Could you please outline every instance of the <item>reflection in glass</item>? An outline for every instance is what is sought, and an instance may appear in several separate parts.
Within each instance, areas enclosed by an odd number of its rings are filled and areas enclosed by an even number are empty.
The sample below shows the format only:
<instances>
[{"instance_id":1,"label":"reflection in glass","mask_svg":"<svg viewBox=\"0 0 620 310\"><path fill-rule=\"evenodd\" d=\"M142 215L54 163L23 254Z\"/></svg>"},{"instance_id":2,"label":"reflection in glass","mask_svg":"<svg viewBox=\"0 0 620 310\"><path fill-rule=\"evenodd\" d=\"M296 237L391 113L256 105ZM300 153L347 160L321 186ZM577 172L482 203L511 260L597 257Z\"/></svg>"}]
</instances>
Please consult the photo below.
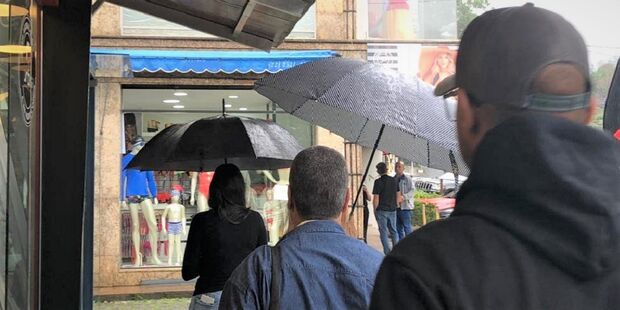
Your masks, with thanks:
<instances>
[{"instance_id":1,"label":"reflection in glass","mask_svg":"<svg viewBox=\"0 0 620 310\"><path fill-rule=\"evenodd\" d=\"M8 161L6 161L6 179L3 178L0 182L8 182L7 204L8 226L7 244L6 299L8 309L28 309L30 305L30 285L32 240L30 215L32 211L30 202L31 166L32 161L31 136L33 132L30 127L32 118L34 95L34 71L32 57L32 31L29 15L12 15L8 20L9 30L6 37L0 41L0 53L15 54L10 56L0 54L0 66L8 76L8 83L4 83L7 88L0 89L0 93L8 92L8 114L6 120L2 118L3 128L8 139ZM15 11L11 5L11 15ZM6 81L4 75L1 80Z\"/></svg>"},{"instance_id":2,"label":"reflection in glass","mask_svg":"<svg viewBox=\"0 0 620 310\"><path fill-rule=\"evenodd\" d=\"M270 245L275 245L288 229L287 195L282 193L288 193L288 175L289 169L280 169L278 170L256 170L242 171L246 185L246 198L248 207L257 212L263 217L268 233L269 238L268 241Z\"/></svg>"},{"instance_id":3,"label":"reflection in glass","mask_svg":"<svg viewBox=\"0 0 620 310\"><path fill-rule=\"evenodd\" d=\"M125 8L121 8L122 14L122 34L126 36L138 36L193 37L216 37L210 34L196 30L133 10ZM287 38L292 39L311 39L315 38L316 28L316 9L313 4L306 13L297 23Z\"/></svg>"},{"instance_id":4,"label":"reflection in glass","mask_svg":"<svg viewBox=\"0 0 620 310\"><path fill-rule=\"evenodd\" d=\"M391 40L448 39L456 39L456 2L452 0L367 0L368 22L368 38Z\"/></svg>"}]
</instances>

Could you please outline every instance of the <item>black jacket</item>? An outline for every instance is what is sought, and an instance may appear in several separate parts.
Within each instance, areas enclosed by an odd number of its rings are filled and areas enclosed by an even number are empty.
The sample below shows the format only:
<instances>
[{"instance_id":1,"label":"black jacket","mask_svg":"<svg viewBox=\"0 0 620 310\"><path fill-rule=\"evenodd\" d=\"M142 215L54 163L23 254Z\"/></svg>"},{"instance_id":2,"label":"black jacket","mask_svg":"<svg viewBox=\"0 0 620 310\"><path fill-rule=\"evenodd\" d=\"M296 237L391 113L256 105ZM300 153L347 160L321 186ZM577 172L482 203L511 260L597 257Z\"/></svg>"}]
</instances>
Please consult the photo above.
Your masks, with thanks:
<instances>
[{"instance_id":1,"label":"black jacket","mask_svg":"<svg viewBox=\"0 0 620 310\"><path fill-rule=\"evenodd\" d=\"M260 214L250 210L245 220L238 224L233 224L221 218L215 208L205 212L197 213L192 220L183 259L182 274L183 279L188 281L198 276L193 295L219 291L223 289L224 285L236 267L253 251L258 247L267 244L267 234L263 220Z\"/></svg>"},{"instance_id":2,"label":"black jacket","mask_svg":"<svg viewBox=\"0 0 620 310\"><path fill-rule=\"evenodd\" d=\"M385 258L376 281L371 309L620 309L620 187L620 144L602 132L551 116L529 115L512 118L489 132L478 148L470 176L458 194L456 207L450 218L429 224L406 238Z\"/></svg>"}]
</instances>

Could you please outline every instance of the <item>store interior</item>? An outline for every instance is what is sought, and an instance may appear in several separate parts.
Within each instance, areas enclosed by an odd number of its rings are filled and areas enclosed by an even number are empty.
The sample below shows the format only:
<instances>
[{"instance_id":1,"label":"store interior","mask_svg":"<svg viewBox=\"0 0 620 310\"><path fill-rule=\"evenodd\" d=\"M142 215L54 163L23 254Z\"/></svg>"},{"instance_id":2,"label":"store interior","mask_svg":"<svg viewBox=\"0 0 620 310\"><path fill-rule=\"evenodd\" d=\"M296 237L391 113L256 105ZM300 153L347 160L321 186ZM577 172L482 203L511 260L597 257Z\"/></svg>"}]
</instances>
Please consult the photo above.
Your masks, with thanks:
<instances>
[{"instance_id":1,"label":"store interior","mask_svg":"<svg viewBox=\"0 0 620 310\"><path fill-rule=\"evenodd\" d=\"M121 203L121 266L125 268L144 268L180 266L192 217L197 213L209 210L208 203L208 195L212 172L168 171L153 171L149 187L156 189L157 194L147 201L139 201ZM148 141L163 129L173 124L185 123L207 117L219 117L225 111L226 115L263 119L273 121L286 129L305 147L313 144L313 126L285 112L264 97L252 90L245 89L153 89L127 88L122 92L123 111L122 124L123 128L119 143L121 157L131 153L136 136L141 136ZM265 223L269 238L269 244L275 244L287 229L287 213L288 169L268 170L242 171L246 185L246 200L248 207L260 213ZM122 182L121 187L128 185Z\"/></svg>"}]
</instances>

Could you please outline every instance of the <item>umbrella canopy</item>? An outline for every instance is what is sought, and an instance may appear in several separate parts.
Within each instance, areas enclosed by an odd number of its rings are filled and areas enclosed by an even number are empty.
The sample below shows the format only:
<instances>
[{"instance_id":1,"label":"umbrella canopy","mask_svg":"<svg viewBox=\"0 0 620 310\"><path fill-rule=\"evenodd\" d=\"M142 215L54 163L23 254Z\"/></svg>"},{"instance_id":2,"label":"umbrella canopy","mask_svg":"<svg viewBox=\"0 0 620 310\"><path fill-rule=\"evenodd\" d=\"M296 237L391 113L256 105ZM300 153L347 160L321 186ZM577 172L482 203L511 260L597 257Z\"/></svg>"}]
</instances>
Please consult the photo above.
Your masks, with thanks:
<instances>
[{"instance_id":1,"label":"umbrella canopy","mask_svg":"<svg viewBox=\"0 0 620 310\"><path fill-rule=\"evenodd\" d=\"M302 148L293 136L283 128L273 122L256 119L225 116L202 119L185 124L179 124L168 127L150 140L129 164L127 168L147 170L211 171L223 163L231 163L236 165L242 170L275 169L289 167L293 159Z\"/></svg>"},{"instance_id":2,"label":"umbrella canopy","mask_svg":"<svg viewBox=\"0 0 620 310\"><path fill-rule=\"evenodd\" d=\"M348 140L367 147L373 147L381 131L383 136L378 142L378 148L392 153L404 158L433 168L465 174L467 169L459 154L455 125L445 115L444 98L433 96L433 87L415 78L406 76L396 71L358 60L342 58L332 58L300 65L257 81L255 85L256 91L276 102L281 108L298 117L333 131Z\"/></svg>"}]
</instances>

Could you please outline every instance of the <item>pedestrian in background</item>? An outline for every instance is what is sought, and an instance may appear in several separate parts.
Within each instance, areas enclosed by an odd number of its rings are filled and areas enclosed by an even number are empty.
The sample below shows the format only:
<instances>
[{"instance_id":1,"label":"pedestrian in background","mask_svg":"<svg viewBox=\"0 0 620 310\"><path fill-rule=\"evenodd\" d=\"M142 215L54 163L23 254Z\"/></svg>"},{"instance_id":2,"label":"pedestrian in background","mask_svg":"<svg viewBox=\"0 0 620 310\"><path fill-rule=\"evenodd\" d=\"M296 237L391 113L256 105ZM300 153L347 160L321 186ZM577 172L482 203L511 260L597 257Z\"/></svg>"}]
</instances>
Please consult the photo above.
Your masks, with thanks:
<instances>
[{"instance_id":1,"label":"pedestrian in background","mask_svg":"<svg viewBox=\"0 0 620 310\"><path fill-rule=\"evenodd\" d=\"M200 212L193 217L189 232L183 260L182 273L183 279L187 281L198 277L189 310L210 309L218 309L221 293L225 283L235 268L256 248L267 243L267 232L262 218L258 212L246 208L245 184L239 168L232 164L225 164L217 167L210 185L208 205L212 208L205 212Z\"/></svg>"},{"instance_id":2,"label":"pedestrian in background","mask_svg":"<svg viewBox=\"0 0 620 310\"><path fill-rule=\"evenodd\" d=\"M385 163L382 162L376 165L377 172L381 177L374 181L373 192L373 203L375 216L379 229L383 250L386 255L391 251L392 247L398 243L399 239L398 233L396 229L397 215L397 202L399 190L396 179L387 174L387 167ZM393 243L390 244L390 238Z\"/></svg>"},{"instance_id":3,"label":"pedestrian in background","mask_svg":"<svg viewBox=\"0 0 620 310\"><path fill-rule=\"evenodd\" d=\"M402 161L398 161L395 165L396 176L395 177L397 181L400 194L398 195L397 222L397 229L399 240L404 239L406 235L410 234L413 230L412 225L412 211L414 208L414 194L415 188L413 183L411 177L404 173L405 166Z\"/></svg>"}]
</instances>

